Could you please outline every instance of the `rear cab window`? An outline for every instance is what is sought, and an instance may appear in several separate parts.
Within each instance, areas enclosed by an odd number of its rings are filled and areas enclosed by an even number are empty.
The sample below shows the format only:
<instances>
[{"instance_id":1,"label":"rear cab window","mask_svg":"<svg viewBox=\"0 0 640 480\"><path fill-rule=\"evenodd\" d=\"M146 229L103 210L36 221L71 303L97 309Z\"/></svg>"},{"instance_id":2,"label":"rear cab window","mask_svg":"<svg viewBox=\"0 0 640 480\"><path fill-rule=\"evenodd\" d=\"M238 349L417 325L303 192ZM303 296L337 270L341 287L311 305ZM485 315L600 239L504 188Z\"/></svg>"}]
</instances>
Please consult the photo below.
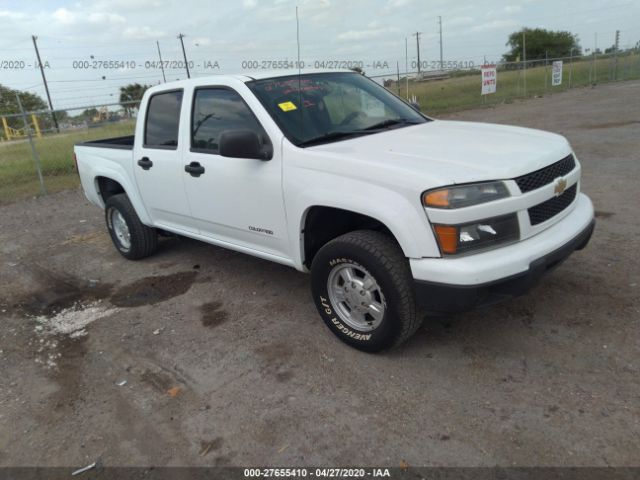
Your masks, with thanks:
<instances>
[{"instance_id":1,"label":"rear cab window","mask_svg":"<svg viewBox=\"0 0 640 480\"><path fill-rule=\"evenodd\" d=\"M183 90L173 90L152 95L149 99L145 121L144 142L144 148L173 149L177 149L181 109L183 94Z\"/></svg>"}]
</instances>

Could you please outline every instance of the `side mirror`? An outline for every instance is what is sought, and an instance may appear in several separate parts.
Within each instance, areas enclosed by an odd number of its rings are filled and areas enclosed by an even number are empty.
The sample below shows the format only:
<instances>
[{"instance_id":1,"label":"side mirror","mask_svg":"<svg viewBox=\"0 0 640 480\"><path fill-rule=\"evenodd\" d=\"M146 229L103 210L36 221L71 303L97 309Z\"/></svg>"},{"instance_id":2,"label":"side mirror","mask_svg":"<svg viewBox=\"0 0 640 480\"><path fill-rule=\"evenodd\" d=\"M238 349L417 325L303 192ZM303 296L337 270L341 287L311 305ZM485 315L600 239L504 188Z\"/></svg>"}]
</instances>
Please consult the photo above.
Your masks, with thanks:
<instances>
[{"instance_id":1,"label":"side mirror","mask_svg":"<svg viewBox=\"0 0 640 480\"><path fill-rule=\"evenodd\" d=\"M271 159L273 154L273 147L269 144L264 145L259 136L255 131L247 130L226 130L221 133L219 140L219 155L234 158L248 158L266 161Z\"/></svg>"},{"instance_id":2,"label":"side mirror","mask_svg":"<svg viewBox=\"0 0 640 480\"><path fill-rule=\"evenodd\" d=\"M409 105L415 110L419 112L421 112L420 106L419 103L415 102L409 102Z\"/></svg>"}]
</instances>

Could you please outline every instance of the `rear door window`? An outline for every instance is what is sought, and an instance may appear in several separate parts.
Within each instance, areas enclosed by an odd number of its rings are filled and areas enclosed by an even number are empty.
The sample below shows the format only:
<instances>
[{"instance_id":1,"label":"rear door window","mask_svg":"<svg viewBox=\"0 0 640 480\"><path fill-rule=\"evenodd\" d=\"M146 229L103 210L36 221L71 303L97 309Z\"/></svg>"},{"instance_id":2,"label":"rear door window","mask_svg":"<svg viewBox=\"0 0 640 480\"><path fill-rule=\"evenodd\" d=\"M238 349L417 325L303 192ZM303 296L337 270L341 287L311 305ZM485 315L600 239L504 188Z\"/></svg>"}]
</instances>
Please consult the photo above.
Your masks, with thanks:
<instances>
[{"instance_id":1,"label":"rear door window","mask_svg":"<svg viewBox=\"0 0 640 480\"><path fill-rule=\"evenodd\" d=\"M152 96L149 101L145 125L144 148L176 149L178 144L178 138L180 118L180 113L183 94L182 90L159 93Z\"/></svg>"}]
</instances>

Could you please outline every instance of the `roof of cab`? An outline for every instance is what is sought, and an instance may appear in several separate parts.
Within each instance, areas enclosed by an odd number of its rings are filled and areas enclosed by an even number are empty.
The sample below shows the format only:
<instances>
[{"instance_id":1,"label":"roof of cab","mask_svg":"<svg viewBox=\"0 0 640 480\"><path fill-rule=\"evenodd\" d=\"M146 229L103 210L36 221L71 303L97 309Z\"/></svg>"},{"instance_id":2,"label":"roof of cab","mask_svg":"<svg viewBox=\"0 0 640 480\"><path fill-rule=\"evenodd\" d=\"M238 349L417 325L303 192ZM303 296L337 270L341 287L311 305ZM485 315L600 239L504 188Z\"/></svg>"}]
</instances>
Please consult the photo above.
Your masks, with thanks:
<instances>
[{"instance_id":1,"label":"roof of cab","mask_svg":"<svg viewBox=\"0 0 640 480\"><path fill-rule=\"evenodd\" d=\"M231 79L245 83L255 80L293 76L298 75L298 71L293 69L283 70L261 71L244 74L217 74L205 76L201 76L193 78L168 82L155 86L150 89L152 93L163 90L174 88L182 88L188 86L198 86L222 80L227 80ZM304 75L323 73L355 73L351 70L325 69L303 69L300 73Z\"/></svg>"},{"instance_id":2,"label":"roof of cab","mask_svg":"<svg viewBox=\"0 0 640 480\"><path fill-rule=\"evenodd\" d=\"M245 81L266 79L298 75L298 70L292 69L286 70L268 70L253 72L246 74L241 75L250 79ZM304 69L299 72L305 75L309 74L328 73L356 73L351 70L335 69Z\"/></svg>"}]
</instances>

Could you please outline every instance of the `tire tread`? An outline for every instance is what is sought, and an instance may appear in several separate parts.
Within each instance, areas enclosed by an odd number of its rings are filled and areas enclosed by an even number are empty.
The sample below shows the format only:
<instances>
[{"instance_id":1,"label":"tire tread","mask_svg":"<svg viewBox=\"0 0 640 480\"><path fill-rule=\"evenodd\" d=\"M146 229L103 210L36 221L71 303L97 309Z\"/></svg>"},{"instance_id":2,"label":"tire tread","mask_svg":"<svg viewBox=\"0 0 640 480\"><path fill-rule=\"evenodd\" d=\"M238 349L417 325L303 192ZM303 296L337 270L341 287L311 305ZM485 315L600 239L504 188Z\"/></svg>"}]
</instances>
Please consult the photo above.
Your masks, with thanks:
<instances>
[{"instance_id":1,"label":"tire tread","mask_svg":"<svg viewBox=\"0 0 640 480\"><path fill-rule=\"evenodd\" d=\"M327 243L327 245L337 246L347 244L361 249L371 256L376 258L388 272L400 295L400 299L398 307L401 324L400 331L390 346L392 348L402 344L416 332L422 323L422 319L417 314L413 286L413 278L407 260L400 247L394 239L388 235L374 230L356 230L343 235Z\"/></svg>"},{"instance_id":2,"label":"tire tread","mask_svg":"<svg viewBox=\"0 0 640 480\"><path fill-rule=\"evenodd\" d=\"M140 220L136 212L127 195L125 193L110 196L106 203L105 213L108 214L108 207L113 206L122 212L131 221L129 226L131 233L131 250L126 254L118 250L122 255L131 260L137 260L145 258L153 254L157 250L158 240L158 236L156 230L143 224Z\"/></svg>"}]
</instances>

